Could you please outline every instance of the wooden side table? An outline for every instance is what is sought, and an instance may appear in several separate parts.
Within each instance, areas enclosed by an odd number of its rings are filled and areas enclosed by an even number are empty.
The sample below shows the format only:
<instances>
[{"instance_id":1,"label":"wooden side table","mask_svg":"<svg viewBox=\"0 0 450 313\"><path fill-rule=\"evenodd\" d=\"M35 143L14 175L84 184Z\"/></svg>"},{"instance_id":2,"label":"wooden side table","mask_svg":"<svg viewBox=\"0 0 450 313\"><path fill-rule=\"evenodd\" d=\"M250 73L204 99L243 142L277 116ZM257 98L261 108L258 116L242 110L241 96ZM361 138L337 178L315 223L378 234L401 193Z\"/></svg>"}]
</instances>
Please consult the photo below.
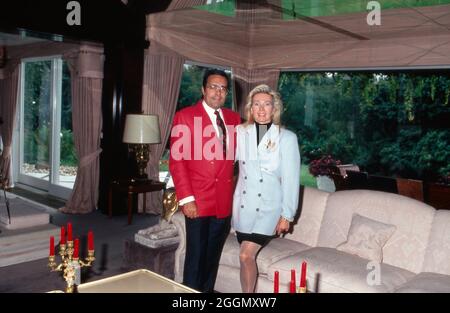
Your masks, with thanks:
<instances>
[{"instance_id":1,"label":"wooden side table","mask_svg":"<svg viewBox=\"0 0 450 313\"><path fill-rule=\"evenodd\" d=\"M127 208L128 212L128 224L131 224L132 216L132 206L133 194L138 194L143 193L143 207L145 213L146 203L146 193L149 192L164 190L166 187L166 183L148 179L144 180L125 179L121 180L115 180L111 182L109 190L109 198L108 213L109 217L112 217L112 196L114 191L123 192L127 192L128 196Z\"/></svg>"}]
</instances>

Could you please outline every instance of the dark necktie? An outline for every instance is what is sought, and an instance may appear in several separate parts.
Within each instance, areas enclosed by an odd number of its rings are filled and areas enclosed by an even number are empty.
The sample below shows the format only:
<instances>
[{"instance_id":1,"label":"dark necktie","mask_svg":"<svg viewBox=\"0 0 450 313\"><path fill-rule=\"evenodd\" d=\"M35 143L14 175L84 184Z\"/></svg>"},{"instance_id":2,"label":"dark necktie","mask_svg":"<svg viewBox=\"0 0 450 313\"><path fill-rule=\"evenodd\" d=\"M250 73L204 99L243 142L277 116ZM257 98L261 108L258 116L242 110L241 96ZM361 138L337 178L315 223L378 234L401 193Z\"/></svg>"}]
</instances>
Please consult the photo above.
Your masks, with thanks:
<instances>
[{"instance_id":1,"label":"dark necktie","mask_svg":"<svg viewBox=\"0 0 450 313\"><path fill-rule=\"evenodd\" d=\"M218 127L219 133L219 138L222 142L224 159L226 158L226 128L223 120L220 115L218 111L217 110L214 112L216 116L216 123Z\"/></svg>"}]
</instances>

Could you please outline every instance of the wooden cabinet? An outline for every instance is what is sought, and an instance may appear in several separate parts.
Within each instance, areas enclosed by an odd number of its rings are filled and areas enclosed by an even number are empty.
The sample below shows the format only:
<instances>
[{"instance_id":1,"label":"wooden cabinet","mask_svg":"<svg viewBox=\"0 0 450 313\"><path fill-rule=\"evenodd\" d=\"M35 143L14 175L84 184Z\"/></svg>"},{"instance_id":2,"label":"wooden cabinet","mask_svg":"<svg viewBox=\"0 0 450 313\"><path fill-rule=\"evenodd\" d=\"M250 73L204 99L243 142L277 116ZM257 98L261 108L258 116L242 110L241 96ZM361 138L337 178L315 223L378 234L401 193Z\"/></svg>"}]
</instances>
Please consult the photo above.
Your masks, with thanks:
<instances>
[{"instance_id":1,"label":"wooden cabinet","mask_svg":"<svg viewBox=\"0 0 450 313\"><path fill-rule=\"evenodd\" d=\"M450 210L450 186L446 185L433 183L425 184L425 202L430 205L438 209L446 209Z\"/></svg>"}]
</instances>

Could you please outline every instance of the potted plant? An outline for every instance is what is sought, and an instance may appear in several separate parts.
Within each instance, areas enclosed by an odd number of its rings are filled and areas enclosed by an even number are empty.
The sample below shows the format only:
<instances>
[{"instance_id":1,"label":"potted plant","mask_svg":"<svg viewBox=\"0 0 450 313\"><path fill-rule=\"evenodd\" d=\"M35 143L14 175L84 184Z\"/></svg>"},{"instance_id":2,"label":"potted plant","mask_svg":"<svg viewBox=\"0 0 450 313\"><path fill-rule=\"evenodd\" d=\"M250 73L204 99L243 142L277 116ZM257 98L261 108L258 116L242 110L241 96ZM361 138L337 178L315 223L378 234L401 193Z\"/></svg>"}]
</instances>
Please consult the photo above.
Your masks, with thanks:
<instances>
[{"instance_id":1,"label":"potted plant","mask_svg":"<svg viewBox=\"0 0 450 313\"><path fill-rule=\"evenodd\" d=\"M330 174L338 172L337 166L342 164L340 160L336 160L330 155L324 155L318 159L312 160L309 165L309 172L316 178L318 189L324 190L326 191L333 192L336 190L334 182Z\"/></svg>"}]
</instances>

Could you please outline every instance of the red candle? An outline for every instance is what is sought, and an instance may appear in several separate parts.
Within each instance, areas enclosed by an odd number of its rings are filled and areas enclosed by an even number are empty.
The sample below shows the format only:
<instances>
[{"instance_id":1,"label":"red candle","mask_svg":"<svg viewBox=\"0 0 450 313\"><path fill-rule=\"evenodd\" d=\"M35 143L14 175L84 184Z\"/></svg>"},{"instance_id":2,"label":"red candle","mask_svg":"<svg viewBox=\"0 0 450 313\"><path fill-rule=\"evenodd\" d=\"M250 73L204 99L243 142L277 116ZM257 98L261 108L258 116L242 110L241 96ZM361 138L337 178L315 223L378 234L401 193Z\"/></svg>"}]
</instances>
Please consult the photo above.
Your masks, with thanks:
<instances>
[{"instance_id":1,"label":"red candle","mask_svg":"<svg viewBox=\"0 0 450 313\"><path fill-rule=\"evenodd\" d=\"M72 224L69 222L67 225L67 239L68 241L72 241L73 240L72 237Z\"/></svg>"},{"instance_id":2,"label":"red candle","mask_svg":"<svg viewBox=\"0 0 450 313\"><path fill-rule=\"evenodd\" d=\"M66 239L65 228L64 226L61 227L60 240L60 244L64 244L66 243Z\"/></svg>"},{"instance_id":3,"label":"red candle","mask_svg":"<svg viewBox=\"0 0 450 313\"><path fill-rule=\"evenodd\" d=\"M79 257L79 239L75 239L74 242L74 247L73 258L75 259Z\"/></svg>"},{"instance_id":4,"label":"red candle","mask_svg":"<svg viewBox=\"0 0 450 313\"><path fill-rule=\"evenodd\" d=\"M295 292L296 287L294 286L296 286L295 281L296 281L295 276L295 269L291 269L291 274L290 289L290 293L295 293L296 291Z\"/></svg>"},{"instance_id":5,"label":"red candle","mask_svg":"<svg viewBox=\"0 0 450 313\"><path fill-rule=\"evenodd\" d=\"M279 293L279 271L275 271L274 276L274 293Z\"/></svg>"},{"instance_id":6,"label":"red candle","mask_svg":"<svg viewBox=\"0 0 450 313\"><path fill-rule=\"evenodd\" d=\"M88 234L88 250L94 250L94 236L92 231L89 231Z\"/></svg>"},{"instance_id":7,"label":"red candle","mask_svg":"<svg viewBox=\"0 0 450 313\"><path fill-rule=\"evenodd\" d=\"M304 260L302 263L301 271L300 288L306 288L306 274L307 264Z\"/></svg>"},{"instance_id":8,"label":"red candle","mask_svg":"<svg viewBox=\"0 0 450 313\"><path fill-rule=\"evenodd\" d=\"M54 256L55 249L54 248L54 236L50 236L50 241L49 252L49 256Z\"/></svg>"}]
</instances>

